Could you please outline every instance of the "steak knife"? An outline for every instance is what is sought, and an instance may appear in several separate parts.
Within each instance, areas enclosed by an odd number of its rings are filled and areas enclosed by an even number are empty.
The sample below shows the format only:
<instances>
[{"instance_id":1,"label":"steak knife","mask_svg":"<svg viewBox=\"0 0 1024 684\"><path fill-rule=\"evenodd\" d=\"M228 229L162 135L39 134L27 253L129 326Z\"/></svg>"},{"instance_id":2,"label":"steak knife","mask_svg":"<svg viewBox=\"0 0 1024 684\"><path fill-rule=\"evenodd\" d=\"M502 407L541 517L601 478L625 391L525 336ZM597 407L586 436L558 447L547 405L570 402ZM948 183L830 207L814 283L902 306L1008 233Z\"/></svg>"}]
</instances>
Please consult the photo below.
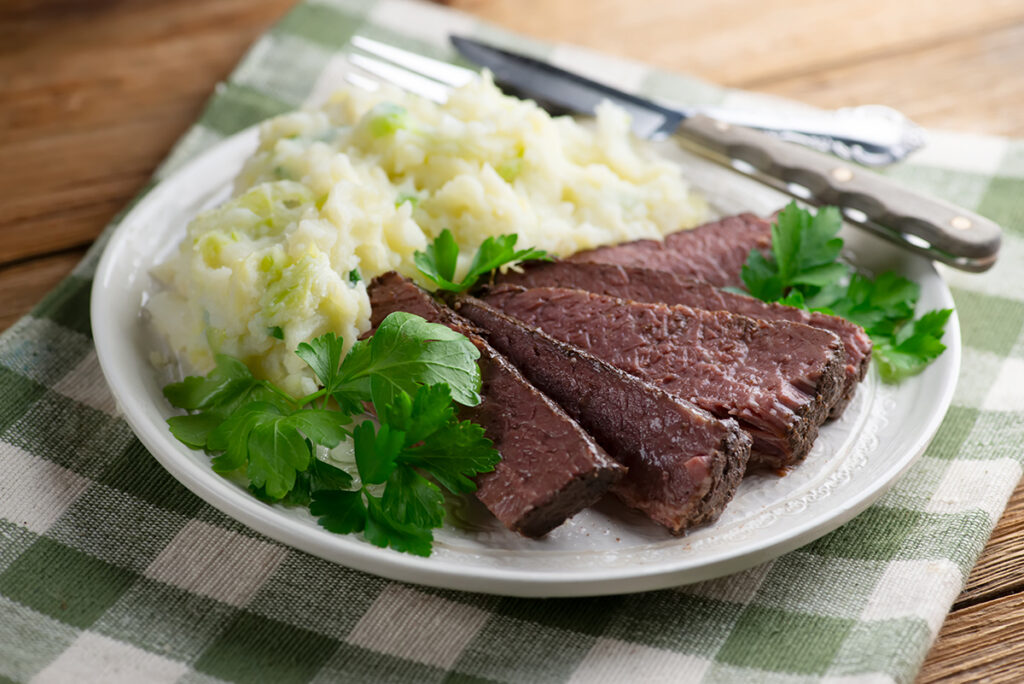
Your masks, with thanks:
<instances>
[{"instance_id":1,"label":"steak knife","mask_svg":"<svg viewBox=\"0 0 1024 684\"><path fill-rule=\"evenodd\" d=\"M500 87L536 101L543 107L557 111L591 115L602 101L609 100L630 113L633 132L639 137L655 140L672 136L691 150L814 206L833 205L842 209L845 220L869 230L905 248L964 271L981 272L995 264L1001 241L1001 228L990 220L944 201L916 193L863 168L765 134L759 131L670 108L597 82L536 59L497 48L469 38L452 35L451 42L463 57L491 71Z\"/></svg>"}]
</instances>

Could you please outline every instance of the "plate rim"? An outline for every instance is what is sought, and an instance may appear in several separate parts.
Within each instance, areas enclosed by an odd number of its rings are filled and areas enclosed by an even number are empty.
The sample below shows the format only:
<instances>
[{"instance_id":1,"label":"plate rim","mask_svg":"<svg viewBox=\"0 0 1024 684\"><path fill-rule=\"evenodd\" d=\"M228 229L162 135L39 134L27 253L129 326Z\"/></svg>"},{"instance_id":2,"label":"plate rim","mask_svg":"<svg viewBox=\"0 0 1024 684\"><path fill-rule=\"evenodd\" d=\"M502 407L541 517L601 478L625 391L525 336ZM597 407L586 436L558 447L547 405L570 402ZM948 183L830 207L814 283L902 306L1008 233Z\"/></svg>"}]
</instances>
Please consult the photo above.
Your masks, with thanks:
<instances>
[{"instance_id":1,"label":"plate rim","mask_svg":"<svg viewBox=\"0 0 1024 684\"><path fill-rule=\"evenodd\" d=\"M124 215L108 240L95 271L90 299L90 315L95 347L101 370L126 422L154 458L181 484L222 513L281 543L338 564L391 579L442 588L521 597L576 597L638 592L697 582L739 571L791 551L841 526L873 503L924 453L951 405L962 361L962 343L956 307L945 332L948 374L941 379L942 391L934 411L900 459L827 519L808 519L765 539L759 537L751 548L741 547L725 551L703 563L693 564L677 560L640 566L630 565L586 571L560 572L469 566L443 559L419 557L377 547L350 535L340 535L302 524L238 488L212 470L203 467L185 454L187 447L174 440L162 419L154 422L135 399L146 394L138 392L123 356L135 349L130 337L117 335L117 313L104 295L117 279L119 259L128 248L128 238L137 219L174 189L174 179L256 142L258 123L217 143L167 175ZM943 305L954 306L949 288L933 264L914 254L906 257L919 260L939 283Z\"/></svg>"}]
</instances>

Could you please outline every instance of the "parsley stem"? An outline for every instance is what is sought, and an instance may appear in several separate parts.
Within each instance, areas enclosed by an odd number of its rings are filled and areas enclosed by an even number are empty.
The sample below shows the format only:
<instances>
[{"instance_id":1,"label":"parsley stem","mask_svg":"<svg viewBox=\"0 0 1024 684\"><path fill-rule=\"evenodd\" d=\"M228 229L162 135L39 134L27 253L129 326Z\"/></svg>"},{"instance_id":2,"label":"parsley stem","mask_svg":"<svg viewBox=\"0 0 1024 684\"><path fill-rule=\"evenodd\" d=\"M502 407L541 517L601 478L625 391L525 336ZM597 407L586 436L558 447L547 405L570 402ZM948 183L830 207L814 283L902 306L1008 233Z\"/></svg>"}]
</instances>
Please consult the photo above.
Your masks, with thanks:
<instances>
[{"instance_id":1,"label":"parsley stem","mask_svg":"<svg viewBox=\"0 0 1024 684\"><path fill-rule=\"evenodd\" d=\"M285 392L273 384L267 381L261 381L264 387L284 399L289 403L298 408L302 407L305 403L297 403L295 399L289 394Z\"/></svg>"},{"instance_id":2,"label":"parsley stem","mask_svg":"<svg viewBox=\"0 0 1024 684\"><path fill-rule=\"evenodd\" d=\"M304 397L299 400L297 404L300 408L307 405L317 399L325 395L327 391L327 388L321 388L321 389Z\"/></svg>"}]
</instances>

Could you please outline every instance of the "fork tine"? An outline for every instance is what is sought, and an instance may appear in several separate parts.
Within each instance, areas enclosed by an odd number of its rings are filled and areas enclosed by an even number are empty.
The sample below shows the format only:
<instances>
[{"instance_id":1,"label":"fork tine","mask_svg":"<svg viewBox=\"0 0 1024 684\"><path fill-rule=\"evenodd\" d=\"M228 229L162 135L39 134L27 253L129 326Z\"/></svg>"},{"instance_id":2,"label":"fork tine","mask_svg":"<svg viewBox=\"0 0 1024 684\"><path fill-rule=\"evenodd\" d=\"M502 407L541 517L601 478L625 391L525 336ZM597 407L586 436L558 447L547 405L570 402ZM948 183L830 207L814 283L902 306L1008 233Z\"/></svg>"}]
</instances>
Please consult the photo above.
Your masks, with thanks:
<instances>
[{"instance_id":1,"label":"fork tine","mask_svg":"<svg viewBox=\"0 0 1024 684\"><path fill-rule=\"evenodd\" d=\"M347 57L351 64L387 82L414 94L421 96L438 103L444 103L448 98L449 90L447 86L405 69L364 55L352 54Z\"/></svg>"},{"instance_id":2,"label":"fork tine","mask_svg":"<svg viewBox=\"0 0 1024 684\"><path fill-rule=\"evenodd\" d=\"M345 75L345 80L358 88L371 92L377 91L381 85L379 81L368 77L359 72L349 71Z\"/></svg>"},{"instance_id":3,"label":"fork tine","mask_svg":"<svg viewBox=\"0 0 1024 684\"><path fill-rule=\"evenodd\" d=\"M359 49L378 57L403 67L415 73L428 77L455 88L463 86L476 77L476 73L471 70L412 53L378 41L360 36L354 36L351 43Z\"/></svg>"}]
</instances>

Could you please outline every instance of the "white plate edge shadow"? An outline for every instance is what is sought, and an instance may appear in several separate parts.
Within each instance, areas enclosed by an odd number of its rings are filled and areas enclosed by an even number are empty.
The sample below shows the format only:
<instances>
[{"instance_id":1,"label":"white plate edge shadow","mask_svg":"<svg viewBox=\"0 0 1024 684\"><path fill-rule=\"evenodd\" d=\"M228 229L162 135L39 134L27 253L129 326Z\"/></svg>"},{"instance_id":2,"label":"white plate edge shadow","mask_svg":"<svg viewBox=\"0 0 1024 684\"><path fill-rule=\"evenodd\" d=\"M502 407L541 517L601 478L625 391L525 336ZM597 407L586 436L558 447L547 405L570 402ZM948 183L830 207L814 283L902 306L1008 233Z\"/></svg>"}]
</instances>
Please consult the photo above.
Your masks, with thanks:
<instances>
[{"instance_id":1,"label":"white plate edge shadow","mask_svg":"<svg viewBox=\"0 0 1024 684\"><path fill-rule=\"evenodd\" d=\"M139 263L166 246L151 236L142 256L132 245L148 215L166 206L173 207L181 188L200 194L194 187L204 187L204 173L219 164L235 167L255 147L256 128L247 129L221 142L166 177L124 217L107 244L96 271L91 300L92 328L100 366L126 421L146 447L169 473L195 494L230 517L277 541L342 565L401 581L459 590L528 597L587 596L644 591L700 581L743 570L808 543L847 522L874 502L925 450L950 405L961 361L960 331L956 313L950 318L945 339L948 349L925 373L908 382L923 382L925 377L938 386L928 395L936 400L910 445L871 482L824 515L811 516L791 526L776 525L746 548L729 550L696 563L681 561L570 572L533 571L467 566L459 562L412 556L370 545L357 537L336 535L314 525L305 524L260 501L192 458L189 450L173 438L163 422L171 407L155 403L142 375L148 370L151 380L155 372L136 346L143 287L138 278L148 279L148 267L140 272ZM932 265L920 257L894 252L894 257L930 280L930 306L953 306L951 295ZM739 185L744 180L729 171L708 165L706 172L726 174Z\"/></svg>"}]
</instances>

